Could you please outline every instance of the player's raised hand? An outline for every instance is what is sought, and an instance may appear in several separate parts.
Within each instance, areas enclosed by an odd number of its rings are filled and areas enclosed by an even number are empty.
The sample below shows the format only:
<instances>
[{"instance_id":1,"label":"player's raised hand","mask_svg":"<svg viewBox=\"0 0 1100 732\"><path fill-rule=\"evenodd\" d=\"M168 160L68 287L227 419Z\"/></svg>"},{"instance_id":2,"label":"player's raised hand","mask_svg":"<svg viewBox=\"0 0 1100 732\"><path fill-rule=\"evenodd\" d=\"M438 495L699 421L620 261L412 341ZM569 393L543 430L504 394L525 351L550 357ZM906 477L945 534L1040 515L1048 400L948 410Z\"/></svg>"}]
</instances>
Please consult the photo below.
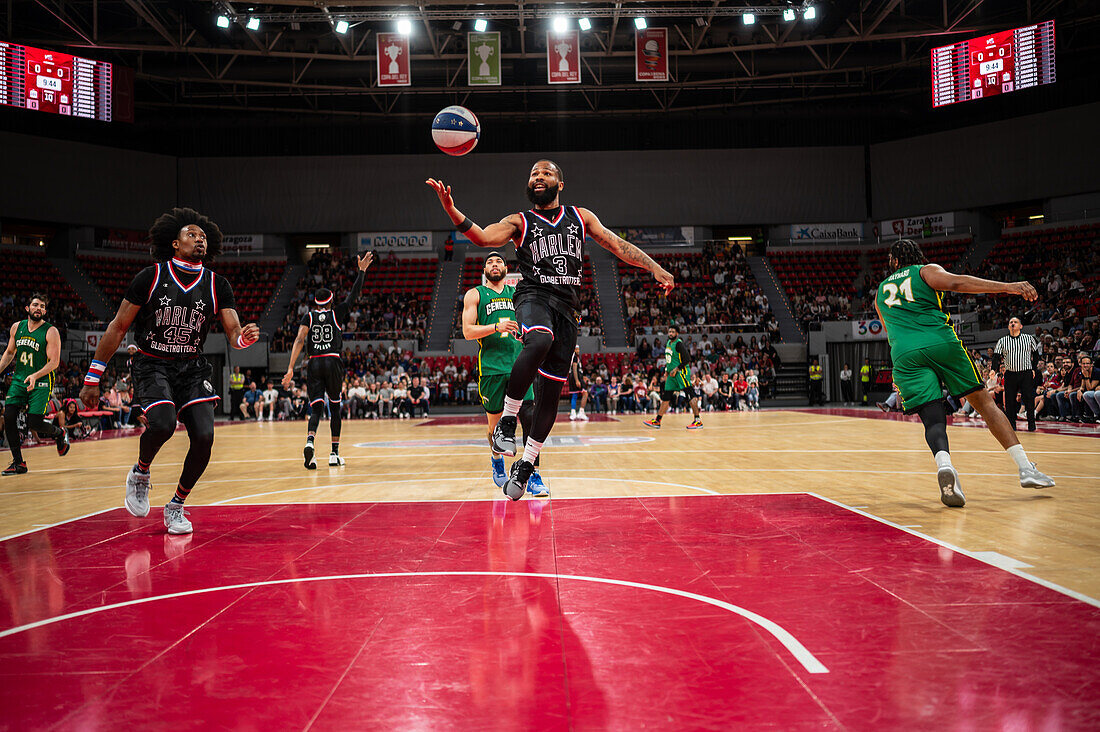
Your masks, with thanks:
<instances>
[{"instance_id":1,"label":"player's raised hand","mask_svg":"<svg viewBox=\"0 0 1100 732\"><path fill-rule=\"evenodd\" d=\"M434 189L444 209L449 212L455 208L451 193L451 187L444 185L442 181L438 181L430 178L425 182Z\"/></svg>"},{"instance_id":2,"label":"player's raised hand","mask_svg":"<svg viewBox=\"0 0 1100 732\"><path fill-rule=\"evenodd\" d=\"M87 409L94 409L98 407L100 394L99 385L84 385L80 391L79 396L81 401Z\"/></svg>"},{"instance_id":3,"label":"player's raised hand","mask_svg":"<svg viewBox=\"0 0 1100 732\"><path fill-rule=\"evenodd\" d=\"M373 252L368 251L358 258L357 265L360 270L365 272L373 262Z\"/></svg>"},{"instance_id":4,"label":"player's raised hand","mask_svg":"<svg viewBox=\"0 0 1100 732\"><path fill-rule=\"evenodd\" d=\"M655 279L659 284L665 295L667 296L675 286L673 275L664 269L658 266L657 270L653 274Z\"/></svg>"},{"instance_id":5,"label":"player's raised hand","mask_svg":"<svg viewBox=\"0 0 1100 732\"><path fill-rule=\"evenodd\" d=\"M1008 283L1007 293L1010 294L1018 295L1029 301L1034 301L1038 299L1038 294L1034 287L1027 281L1020 281L1018 282Z\"/></svg>"},{"instance_id":6,"label":"player's raised hand","mask_svg":"<svg viewBox=\"0 0 1100 732\"><path fill-rule=\"evenodd\" d=\"M260 330L258 325L254 323L249 323L243 327L241 335L242 341L245 345L251 345L258 341L260 333Z\"/></svg>"}]
</instances>

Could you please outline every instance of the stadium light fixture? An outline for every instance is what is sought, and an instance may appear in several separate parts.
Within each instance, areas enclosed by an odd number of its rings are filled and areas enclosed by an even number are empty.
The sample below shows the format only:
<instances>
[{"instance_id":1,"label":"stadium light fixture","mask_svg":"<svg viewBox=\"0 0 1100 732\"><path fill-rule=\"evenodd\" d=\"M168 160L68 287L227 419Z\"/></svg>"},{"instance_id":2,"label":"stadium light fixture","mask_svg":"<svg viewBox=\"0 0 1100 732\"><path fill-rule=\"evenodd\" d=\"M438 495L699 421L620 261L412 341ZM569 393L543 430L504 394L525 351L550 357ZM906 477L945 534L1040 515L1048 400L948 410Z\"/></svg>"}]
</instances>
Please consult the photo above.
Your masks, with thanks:
<instances>
[{"instance_id":1,"label":"stadium light fixture","mask_svg":"<svg viewBox=\"0 0 1100 732\"><path fill-rule=\"evenodd\" d=\"M552 28L555 33L560 34L566 32L568 25L567 17L562 16L555 16L552 20Z\"/></svg>"},{"instance_id":2,"label":"stadium light fixture","mask_svg":"<svg viewBox=\"0 0 1100 732\"><path fill-rule=\"evenodd\" d=\"M815 6L811 6L806 8L803 14L804 20L814 20L816 17L816 10Z\"/></svg>"},{"instance_id":3,"label":"stadium light fixture","mask_svg":"<svg viewBox=\"0 0 1100 732\"><path fill-rule=\"evenodd\" d=\"M795 10L792 8L783 9L782 18L785 22L789 22L795 20L796 16Z\"/></svg>"},{"instance_id":4,"label":"stadium light fixture","mask_svg":"<svg viewBox=\"0 0 1100 732\"><path fill-rule=\"evenodd\" d=\"M327 249L331 246L327 243L307 243L305 246L306 249Z\"/></svg>"},{"instance_id":5,"label":"stadium light fixture","mask_svg":"<svg viewBox=\"0 0 1100 732\"><path fill-rule=\"evenodd\" d=\"M349 29L349 23L345 20L338 20L335 25L335 29L336 33L341 34L346 34Z\"/></svg>"},{"instance_id":6,"label":"stadium light fixture","mask_svg":"<svg viewBox=\"0 0 1100 732\"><path fill-rule=\"evenodd\" d=\"M412 24L410 20L406 18L400 18L397 22L397 27L398 33L408 36L412 31Z\"/></svg>"},{"instance_id":7,"label":"stadium light fixture","mask_svg":"<svg viewBox=\"0 0 1100 732\"><path fill-rule=\"evenodd\" d=\"M476 32L484 32L487 28L487 21L483 18L477 18L474 22L474 28Z\"/></svg>"},{"instance_id":8,"label":"stadium light fixture","mask_svg":"<svg viewBox=\"0 0 1100 732\"><path fill-rule=\"evenodd\" d=\"M752 13L743 13L742 16L742 21L744 25L753 25L755 22L755 15Z\"/></svg>"},{"instance_id":9,"label":"stadium light fixture","mask_svg":"<svg viewBox=\"0 0 1100 732\"><path fill-rule=\"evenodd\" d=\"M733 242L743 242L741 241L749 242L753 241L753 237L749 236L728 236L726 241Z\"/></svg>"},{"instance_id":10,"label":"stadium light fixture","mask_svg":"<svg viewBox=\"0 0 1100 732\"><path fill-rule=\"evenodd\" d=\"M229 17L222 15L218 15L216 21L216 25L220 28L225 29L229 28L230 24Z\"/></svg>"},{"instance_id":11,"label":"stadium light fixture","mask_svg":"<svg viewBox=\"0 0 1100 732\"><path fill-rule=\"evenodd\" d=\"M586 17L581 17L578 21L578 25L582 31L587 31L591 30L592 25L590 19Z\"/></svg>"},{"instance_id":12,"label":"stadium light fixture","mask_svg":"<svg viewBox=\"0 0 1100 732\"><path fill-rule=\"evenodd\" d=\"M259 19L254 17L250 17L246 24L246 28L251 31L256 31L260 28L260 23Z\"/></svg>"},{"instance_id":13,"label":"stadium light fixture","mask_svg":"<svg viewBox=\"0 0 1100 732\"><path fill-rule=\"evenodd\" d=\"M639 30L643 30L647 28L647 22L645 17L640 16L634 18L634 23L635 27Z\"/></svg>"}]
</instances>

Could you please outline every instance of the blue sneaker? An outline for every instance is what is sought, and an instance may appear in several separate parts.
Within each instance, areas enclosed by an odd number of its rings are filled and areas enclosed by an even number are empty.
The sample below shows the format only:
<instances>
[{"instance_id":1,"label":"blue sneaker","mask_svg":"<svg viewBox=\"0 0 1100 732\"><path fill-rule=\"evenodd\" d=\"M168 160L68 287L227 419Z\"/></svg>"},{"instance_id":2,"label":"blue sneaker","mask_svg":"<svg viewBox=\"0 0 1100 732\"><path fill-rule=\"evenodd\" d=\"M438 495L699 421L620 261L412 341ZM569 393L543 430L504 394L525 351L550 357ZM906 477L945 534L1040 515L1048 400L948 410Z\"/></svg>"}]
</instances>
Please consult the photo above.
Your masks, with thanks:
<instances>
[{"instance_id":1,"label":"blue sneaker","mask_svg":"<svg viewBox=\"0 0 1100 732\"><path fill-rule=\"evenodd\" d=\"M499 457L495 458L491 458L492 472L492 479L496 486L502 488L507 480L508 476L505 467L503 457Z\"/></svg>"},{"instance_id":2,"label":"blue sneaker","mask_svg":"<svg viewBox=\"0 0 1100 732\"><path fill-rule=\"evenodd\" d=\"M548 487L544 484L540 474L535 471L528 480L526 488L527 493L535 497L547 497L550 493Z\"/></svg>"}]
</instances>

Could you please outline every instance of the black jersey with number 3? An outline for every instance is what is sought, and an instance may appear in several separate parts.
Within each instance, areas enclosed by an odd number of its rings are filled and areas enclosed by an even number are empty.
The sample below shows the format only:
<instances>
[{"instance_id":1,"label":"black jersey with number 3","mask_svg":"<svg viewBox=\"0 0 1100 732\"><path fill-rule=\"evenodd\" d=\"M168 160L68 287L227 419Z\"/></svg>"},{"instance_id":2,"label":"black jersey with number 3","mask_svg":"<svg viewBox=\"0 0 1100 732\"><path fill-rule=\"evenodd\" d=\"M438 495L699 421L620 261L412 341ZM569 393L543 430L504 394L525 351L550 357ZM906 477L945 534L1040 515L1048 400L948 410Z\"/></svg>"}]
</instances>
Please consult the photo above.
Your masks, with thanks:
<instances>
[{"instance_id":1,"label":"black jersey with number 3","mask_svg":"<svg viewBox=\"0 0 1100 732\"><path fill-rule=\"evenodd\" d=\"M202 354L206 338L219 310L223 308L236 309L232 288L226 279L201 265L194 265L174 259L145 268L135 276L124 298L140 308L134 322L135 343L142 353L159 358L186 359L194 358Z\"/></svg>"},{"instance_id":2,"label":"black jersey with number 3","mask_svg":"<svg viewBox=\"0 0 1100 732\"><path fill-rule=\"evenodd\" d=\"M350 307L341 302L331 309L317 310L312 310L306 313L300 324L308 328L306 343L306 352L310 359L323 356L337 356L341 355L343 343L343 325L346 323Z\"/></svg>"},{"instance_id":3,"label":"black jersey with number 3","mask_svg":"<svg viewBox=\"0 0 1100 732\"><path fill-rule=\"evenodd\" d=\"M562 206L555 210L545 211L529 210L521 213L523 227L516 239L516 251L518 270L522 277L516 289L516 300L531 292L543 292L551 295L550 302L559 301L575 310L579 307L583 270L583 246L586 234L584 223L576 206Z\"/></svg>"}]
</instances>

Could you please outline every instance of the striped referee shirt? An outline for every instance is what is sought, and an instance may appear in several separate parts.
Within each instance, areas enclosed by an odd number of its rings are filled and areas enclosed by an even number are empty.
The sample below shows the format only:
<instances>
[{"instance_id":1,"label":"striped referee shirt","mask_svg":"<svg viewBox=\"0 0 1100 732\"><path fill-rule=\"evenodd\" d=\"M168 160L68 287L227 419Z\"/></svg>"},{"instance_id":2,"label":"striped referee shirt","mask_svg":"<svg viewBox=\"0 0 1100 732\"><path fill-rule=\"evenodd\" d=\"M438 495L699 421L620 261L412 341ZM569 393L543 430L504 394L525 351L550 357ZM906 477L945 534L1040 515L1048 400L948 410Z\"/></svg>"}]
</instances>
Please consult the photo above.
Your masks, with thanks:
<instances>
[{"instance_id":1,"label":"striped referee shirt","mask_svg":"<svg viewBox=\"0 0 1100 732\"><path fill-rule=\"evenodd\" d=\"M1022 333L1018 336L1007 335L999 339L994 350L1003 357L1008 371L1028 371L1033 369L1033 354L1039 350L1038 343L1034 337L1028 334Z\"/></svg>"}]
</instances>

